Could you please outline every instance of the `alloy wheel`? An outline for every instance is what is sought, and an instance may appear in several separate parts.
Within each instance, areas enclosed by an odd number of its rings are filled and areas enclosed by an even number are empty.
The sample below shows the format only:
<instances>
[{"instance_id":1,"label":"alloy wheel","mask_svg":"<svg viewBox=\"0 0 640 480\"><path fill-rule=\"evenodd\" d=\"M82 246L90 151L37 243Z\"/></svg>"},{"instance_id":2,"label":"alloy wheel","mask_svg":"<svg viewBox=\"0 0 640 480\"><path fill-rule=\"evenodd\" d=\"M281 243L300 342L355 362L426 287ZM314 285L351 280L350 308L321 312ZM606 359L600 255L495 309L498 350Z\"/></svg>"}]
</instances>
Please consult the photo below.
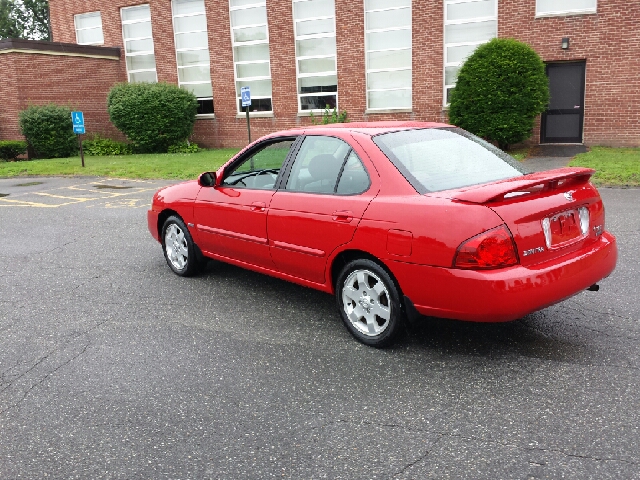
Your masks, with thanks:
<instances>
[{"instance_id":1,"label":"alloy wheel","mask_svg":"<svg viewBox=\"0 0 640 480\"><path fill-rule=\"evenodd\" d=\"M351 324L362 334L371 337L377 336L386 330L390 323L391 315L391 305L389 292L383 281L371 271L363 269L357 269L350 273L343 285L342 292L342 301L344 310Z\"/></svg>"},{"instance_id":2,"label":"alloy wheel","mask_svg":"<svg viewBox=\"0 0 640 480\"><path fill-rule=\"evenodd\" d=\"M187 240L181 228L173 222L166 228L165 235L165 248L167 257L173 266L178 270L182 270L186 267L188 260L188 245Z\"/></svg>"}]
</instances>

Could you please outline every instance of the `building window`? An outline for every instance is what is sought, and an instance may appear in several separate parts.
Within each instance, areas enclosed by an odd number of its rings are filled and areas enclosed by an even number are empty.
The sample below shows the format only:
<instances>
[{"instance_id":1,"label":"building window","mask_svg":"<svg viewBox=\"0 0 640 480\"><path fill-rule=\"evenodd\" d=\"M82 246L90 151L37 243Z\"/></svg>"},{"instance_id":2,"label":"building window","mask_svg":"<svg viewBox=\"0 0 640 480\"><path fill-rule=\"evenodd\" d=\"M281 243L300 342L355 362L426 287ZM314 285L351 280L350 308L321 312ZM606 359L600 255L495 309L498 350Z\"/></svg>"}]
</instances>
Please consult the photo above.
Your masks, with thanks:
<instances>
[{"instance_id":1,"label":"building window","mask_svg":"<svg viewBox=\"0 0 640 480\"><path fill-rule=\"evenodd\" d=\"M455 85L459 69L467 58L473 53L478 46L489 41L497 36L497 0L445 0L445 6L444 21L445 25L444 40L445 45L444 60L444 105L449 103L450 93Z\"/></svg>"},{"instance_id":2,"label":"building window","mask_svg":"<svg viewBox=\"0 0 640 480\"><path fill-rule=\"evenodd\" d=\"M536 16L556 15L560 15L582 13L595 13L597 8L597 0L536 0Z\"/></svg>"},{"instance_id":3,"label":"building window","mask_svg":"<svg viewBox=\"0 0 640 480\"><path fill-rule=\"evenodd\" d=\"M92 13L79 14L74 16L74 20L75 26L77 43L81 45L100 45L104 43L101 16L101 12L90 12Z\"/></svg>"},{"instance_id":4,"label":"building window","mask_svg":"<svg viewBox=\"0 0 640 480\"><path fill-rule=\"evenodd\" d=\"M372 110L399 109L410 109L412 105L412 39L411 0L365 0L365 34L367 85L367 109Z\"/></svg>"},{"instance_id":5,"label":"building window","mask_svg":"<svg viewBox=\"0 0 640 480\"><path fill-rule=\"evenodd\" d=\"M334 0L293 0L293 12L296 49L296 59L299 111L322 110L326 108L332 109L337 108L337 83L335 9Z\"/></svg>"},{"instance_id":6,"label":"building window","mask_svg":"<svg viewBox=\"0 0 640 480\"><path fill-rule=\"evenodd\" d=\"M121 14L123 37L125 48L125 56L129 82L149 82L153 83L157 81L156 67L149 4L131 7L121 8Z\"/></svg>"},{"instance_id":7,"label":"building window","mask_svg":"<svg viewBox=\"0 0 640 480\"><path fill-rule=\"evenodd\" d=\"M250 87L251 99L250 112L272 112L272 85L270 69L270 54L266 7L266 0L230 0L230 18L231 26L237 103L239 112L243 111L240 95L241 87L246 86Z\"/></svg>"},{"instance_id":8,"label":"building window","mask_svg":"<svg viewBox=\"0 0 640 480\"><path fill-rule=\"evenodd\" d=\"M179 86L194 93L198 100L198 114L214 114L212 87L210 69L210 60L207 25L204 0L172 0L173 23L178 73Z\"/></svg>"}]
</instances>

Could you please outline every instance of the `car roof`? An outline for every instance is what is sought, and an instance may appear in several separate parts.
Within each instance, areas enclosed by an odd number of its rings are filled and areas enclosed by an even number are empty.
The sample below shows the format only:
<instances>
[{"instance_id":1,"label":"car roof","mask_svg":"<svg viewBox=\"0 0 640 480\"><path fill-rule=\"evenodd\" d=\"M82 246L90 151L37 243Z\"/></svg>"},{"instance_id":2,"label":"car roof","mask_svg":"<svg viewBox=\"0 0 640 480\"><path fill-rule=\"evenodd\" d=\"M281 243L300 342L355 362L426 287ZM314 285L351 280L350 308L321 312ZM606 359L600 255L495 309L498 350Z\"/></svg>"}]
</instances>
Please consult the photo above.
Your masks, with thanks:
<instances>
[{"instance_id":1,"label":"car roof","mask_svg":"<svg viewBox=\"0 0 640 480\"><path fill-rule=\"evenodd\" d=\"M318 129L325 130L331 130L335 129L346 130L372 135L388 132L402 130L429 128L434 128L453 127L444 123L412 121L380 121L378 122L357 122L336 124L307 126L303 129L308 130Z\"/></svg>"},{"instance_id":2,"label":"car roof","mask_svg":"<svg viewBox=\"0 0 640 480\"><path fill-rule=\"evenodd\" d=\"M350 123L334 123L327 125L307 125L303 127L295 127L290 130L286 130L269 134L264 138L269 138L278 137L284 135L298 135L301 130L316 133L328 135L334 135L338 132L343 131L362 133L372 136L390 132L396 132L399 130L414 130L417 128L452 128L455 126L444 123L428 122L352 122Z\"/></svg>"}]
</instances>

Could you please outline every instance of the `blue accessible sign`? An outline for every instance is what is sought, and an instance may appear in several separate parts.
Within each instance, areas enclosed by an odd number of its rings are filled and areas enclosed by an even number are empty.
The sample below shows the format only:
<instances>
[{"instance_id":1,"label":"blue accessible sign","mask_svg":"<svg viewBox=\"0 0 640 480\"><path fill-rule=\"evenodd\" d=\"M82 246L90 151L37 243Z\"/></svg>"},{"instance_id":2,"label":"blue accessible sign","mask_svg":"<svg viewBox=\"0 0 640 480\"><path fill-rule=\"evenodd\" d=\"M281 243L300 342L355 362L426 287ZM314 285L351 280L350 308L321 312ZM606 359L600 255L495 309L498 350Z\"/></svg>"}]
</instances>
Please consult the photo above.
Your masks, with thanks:
<instances>
[{"instance_id":1,"label":"blue accessible sign","mask_svg":"<svg viewBox=\"0 0 640 480\"><path fill-rule=\"evenodd\" d=\"M75 134L85 134L85 128L83 112L79 111L71 112L73 126L73 130Z\"/></svg>"},{"instance_id":2,"label":"blue accessible sign","mask_svg":"<svg viewBox=\"0 0 640 480\"><path fill-rule=\"evenodd\" d=\"M241 87L241 93L242 107L246 107L251 105L251 102L250 87L246 86L245 87Z\"/></svg>"}]
</instances>

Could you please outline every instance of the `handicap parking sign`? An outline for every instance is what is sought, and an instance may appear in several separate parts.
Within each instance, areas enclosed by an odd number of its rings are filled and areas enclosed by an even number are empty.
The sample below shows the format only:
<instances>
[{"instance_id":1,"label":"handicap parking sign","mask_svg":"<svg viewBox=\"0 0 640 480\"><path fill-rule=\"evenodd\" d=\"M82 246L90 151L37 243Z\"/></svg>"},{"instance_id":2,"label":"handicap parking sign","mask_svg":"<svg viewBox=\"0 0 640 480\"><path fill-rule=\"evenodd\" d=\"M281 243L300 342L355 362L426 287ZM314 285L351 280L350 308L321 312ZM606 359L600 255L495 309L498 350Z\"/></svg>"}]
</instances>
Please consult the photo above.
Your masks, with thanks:
<instances>
[{"instance_id":1,"label":"handicap parking sign","mask_svg":"<svg viewBox=\"0 0 640 480\"><path fill-rule=\"evenodd\" d=\"M246 86L247 87L241 87L241 95L242 105L243 107L250 106L251 102L250 87Z\"/></svg>"},{"instance_id":2,"label":"handicap parking sign","mask_svg":"<svg viewBox=\"0 0 640 480\"><path fill-rule=\"evenodd\" d=\"M71 112L73 126L73 130L75 134L85 134L85 126L84 121L83 112L79 111Z\"/></svg>"}]
</instances>

